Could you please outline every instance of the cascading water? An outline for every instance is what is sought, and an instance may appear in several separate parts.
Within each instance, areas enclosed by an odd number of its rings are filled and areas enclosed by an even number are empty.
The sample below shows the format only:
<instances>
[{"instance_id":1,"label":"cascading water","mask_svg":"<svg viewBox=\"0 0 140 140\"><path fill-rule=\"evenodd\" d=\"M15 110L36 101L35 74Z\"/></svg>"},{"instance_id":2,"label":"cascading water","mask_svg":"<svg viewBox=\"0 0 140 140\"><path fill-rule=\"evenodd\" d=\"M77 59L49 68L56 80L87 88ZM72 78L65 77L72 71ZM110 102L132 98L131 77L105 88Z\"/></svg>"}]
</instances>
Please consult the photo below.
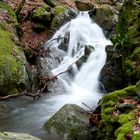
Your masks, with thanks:
<instances>
[{"instance_id":1,"label":"cascading water","mask_svg":"<svg viewBox=\"0 0 140 140\"><path fill-rule=\"evenodd\" d=\"M74 72L74 77L72 80L67 78L67 82L65 77L66 77L70 74L66 73L59 76L59 77L65 84L67 90L67 94L59 95L56 97L50 99L50 100L54 100L55 104L55 108L58 108L66 103L74 103L79 105L82 106L82 103L86 103L88 105L92 106L97 103L97 102L101 96L101 95L98 90L98 80L100 72L105 63L106 59L106 57L105 46L111 44L110 40L107 40L104 35L102 29L95 23L91 20L88 14L88 12L81 12L77 17L66 24L59 29L54 35L46 44L46 48L48 48L48 46L52 54L51 59L56 62L55 64L57 64L52 66L52 72L54 75L58 75L61 73L65 72L69 69L71 68ZM85 50L87 46L89 50L92 50L85 64L84 62L82 66L79 71L75 63L83 56L85 55ZM65 38L67 43L64 50L58 48L62 43ZM59 57L59 62L58 64L55 59ZM72 82L70 83L69 84L69 79Z\"/></svg>"},{"instance_id":2,"label":"cascading water","mask_svg":"<svg viewBox=\"0 0 140 140\"><path fill-rule=\"evenodd\" d=\"M106 59L105 46L112 43L106 39L100 27L90 19L87 12L83 12L78 15L77 18L73 19L60 28L54 35L46 44L46 49L49 48L50 52L47 57L45 61L48 65L44 65L44 74L47 70L48 75L48 69L52 69L51 70L50 74L59 75L59 80L52 84L53 86L57 85L58 86L53 88L54 92L61 95L51 96L43 95L43 97L38 100L34 101L27 97L22 97L10 100L6 102L2 102L2 106L4 104L8 105L9 111L5 113L0 114L0 131L5 131L18 132L29 133L36 136L40 137L45 140L49 138L48 134L44 131L42 126L48 119L54 113L62 106L67 103L73 103L82 106L82 103L85 103L91 107L93 107L98 101L101 96L98 90L98 79L102 68L104 64ZM83 61L81 68L77 67L75 62L79 63L79 62ZM61 83L63 84L67 92L63 91ZM88 58L86 52L87 48L89 53L90 51ZM52 136L51 140L58 139ZM44 61L42 59L42 64ZM70 70L66 72L69 68Z\"/></svg>"}]
</instances>

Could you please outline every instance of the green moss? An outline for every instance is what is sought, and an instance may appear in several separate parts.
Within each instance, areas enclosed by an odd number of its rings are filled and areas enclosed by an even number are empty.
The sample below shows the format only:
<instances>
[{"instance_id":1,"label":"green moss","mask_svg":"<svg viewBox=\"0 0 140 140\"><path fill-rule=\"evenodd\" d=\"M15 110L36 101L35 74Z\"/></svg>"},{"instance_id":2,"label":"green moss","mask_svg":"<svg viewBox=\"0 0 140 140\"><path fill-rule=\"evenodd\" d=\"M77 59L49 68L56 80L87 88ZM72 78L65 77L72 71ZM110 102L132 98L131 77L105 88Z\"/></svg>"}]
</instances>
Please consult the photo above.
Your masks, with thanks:
<instances>
[{"instance_id":1,"label":"green moss","mask_svg":"<svg viewBox=\"0 0 140 140\"><path fill-rule=\"evenodd\" d=\"M125 97L131 95L135 95L136 94L134 88L136 87L134 86L128 86L128 87L121 90L118 90L110 93L104 96L100 102L99 103L100 105L104 105L102 104L106 103L111 100L112 101L116 103L117 102L119 102L117 101L123 97Z\"/></svg>"},{"instance_id":2,"label":"green moss","mask_svg":"<svg viewBox=\"0 0 140 140\"><path fill-rule=\"evenodd\" d=\"M59 15L63 14L66 10L66 7L59 5L61 6L56 6L55 9L55 15Z\"/></svg>"},{"instance_id":3,"label":"green moss","mask_svg":"<svg viewBox=\"0 0 140 140\"><path fill-rule=\"evenodd\" d=\"M121 125L126 123L132 120L136 120L136 118L134 112L135 111L132 111L127 114L120 114L119 117L118 121Z\"/></svg>"},{"instance_id":4,"label":"green moss","mask_svg":"<svg viewBox=\"0 0 140 140\"><path fill-rule=\"evenodd\" d=\"M136 134L134 134L132 138L132 140L140 140L140 133Z\"/></svg>"},{"instance_id":5,"label":"green moss","mask_svg":"<svg viewBox=\"0 0 140 140\"><path fill-rule=\"evenodd\" d=\"M139 140L137 139L139 135L138 133L138 135L134 133L133 127L138 121L136 117L136 112L140 112L139 111L136 106L130 103L131 104L127 103L120 102L124 100L122 99L130 98L138 100L139 97L138 97L137 93L140 93L139 91L140 87L139 89L140 82L139 82L135 85L137 86L129 86L121 90L116 91L109 93L102 98L99 103L100 111L99 109L98 113L101 113L101 120L99 125L94 135L94 138L97 140L102 140L100 139L109 140L128 140L125 138L129 133L132 137L132 139Z\"/></svg>"},{"instance_id":6,"label":"green moss","mask_svg":"<svg viewBox=\"0 0 140 140\"><path fill-rule=\"evenodd\" d=\"M45 6L44 4L41 8L40 6L37 10L36 9L32 16L32 20L37 23L43 23L44 24L50 22L52 18L51 9L46 3Z\"/></svg>"},{"instance_id":7,"label":"green moss","mask_svg":"<svg viewBox=\"0 0 140 140\"><path fill-rule=\"evenodd\" d=\"M0 28L0 93L4 94L8 94L5 91L9 92L8 91L7 89L9 89L10 92L11 90L7 87L10 85L12 84L13 85L13 89L16 85L16 83L18 83L22 78L24 71L23 53L22 52L14 43L11 38L11 34L7 31L4 30ZM5 85L9 85L7 86ZM13 93L12 91L11 93Z\"/></svg>"},{"instance_id":8,"label":"green moss","mask_svg":"<svg viewBox=\"0 0 140 140\"><path fill-rule=\"evenodd\" d=\"M102 110L101 114L102 116L102 120L106 121L107 122L114 122L115 121L115 117L114 119L112 113L117 109L115 107L111 107L105 108L107 107L102 106Z\"/></svg>"},{"instance_id":9,"label":"green moss","mask_svg":"<svg viewBox=\"0 0 140 140\"><path fill-rule=\"evenodd\" d=\"M8 14L8 16L9 14L11 18L11 22L15 24L16 25L18 25L17 18L14 11L13 11L9 5L5 3L0 1L0 10L7 10Z\"/></svg>"},{"instance_id":10,"label":"green moss","mask_svg":"<svg viewBox=\"0 0 140 140\"><path fill-rule=\"evenodd\" d=\"M124 139L125 140L125 135L128 134L132 134L133 136L133 132L132 127L136 122L137 121L133 120L131 121L130 121L124 124L116 130L115 134L117 137L117 139L115 140L123 140Z\"/></svg>"}]
</instances>

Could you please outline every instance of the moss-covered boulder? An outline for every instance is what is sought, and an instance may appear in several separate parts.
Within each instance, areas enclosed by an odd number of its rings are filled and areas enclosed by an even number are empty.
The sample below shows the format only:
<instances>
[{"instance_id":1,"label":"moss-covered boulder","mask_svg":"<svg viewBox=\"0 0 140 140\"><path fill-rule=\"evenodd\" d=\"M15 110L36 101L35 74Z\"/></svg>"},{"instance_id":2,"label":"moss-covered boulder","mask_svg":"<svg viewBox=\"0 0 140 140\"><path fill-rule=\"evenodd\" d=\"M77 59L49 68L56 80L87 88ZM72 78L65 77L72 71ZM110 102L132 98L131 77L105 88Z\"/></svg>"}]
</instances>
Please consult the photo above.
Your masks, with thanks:
<instances>
[{"instance_id":1,"label":"moss-covered boulder","mask_svg":"<svg viewBox=\"0 0 140 140\"><path fill-rule=\"evenodd\" d=\"M139 119L140 119L139 114L138 116L140 110L139 105L140 107L140 102L139 97L135 89L135 86L129 86L129 87L110 93L106 95L100 100L98 109L98 113L102 115L101 116L100 122L97 127L96 131L93 132L95 139L98 140L104 139L105 140L128 140L129 135L131 139L134 140L139 140L136 138L140 138Z\"/></svg>"},{"instance_id":2,"label":"moss-covered boulder","mask_svg":"<svg viewBox=\"0 0 140 140\"><path fill-rule=\"evenodd\" d=\"M57 5L59 6L55 6L54 12L54 16L52 20L52 22L50 28L50 35L53 35L56 31L57 30L63 25L72 19L76 17L77 13L78 12L73 9L69 7L61 5Z\"/></svg>"},{"instance_id":3,"label":"moss-covered boulder","mask_svg":"<svg viewBox=\"0 0 140 140\"><path fill-rule=\"evenodd\" d=\"M0 95L15 94L23 90L24 90L25 87L27 82L27 76L25 68L26 60L23 52L21 48L15 44L18 42L18 38L16 33L15 24L17 27L17 22L15 14L9 6L5 3L0 2L0 10L3 15L1 19L0 28Z\"/></svg>"},{"instance_id":4,"label":"moss-covered boulder","mask_svg":"<svg viewBox=\"0 0 140 140\"><path fill-rule=\"evenodd\" d=\"M46 4L44 4L44 5L38 8L33 12L32 17L31 17L33 21L38 23L38 22L42 23L43 21L44 25L46 23L50 23L51 19L52 19L51 8Z\"/></svg>"},{"instance_id":5,"label":"moss-covered boulder","mask_svg":"<svg viewBox=\"0 0 140 140\"><path fill-rule=\"evenodd\" d=\"M0 132L0 139L3 140L42 140L38 138L30 135L29 134L21 133L5 132Z\"/></svg>"},{"instance_id":6,"label":"moss-covered boulder","mask_svg":"<svg viewBox=\"0 0 140 140\"><path fill-rule=\"evenodd\" d=\"M67 104L64 106L55 114L46 122L44 126L46 130L52 134L57 134L61 136L65 139L74 139L78 140L85 139L89 140L90 138L91 137L89 128L90 128L88 121L89 114L87 114L85 110L82 108L76 105L72 104Z\"/></svg>"},{"instance_id":7,"label":"moss-covered boulder","mask_svg":"<svg viewBox=\"0 0 140 140\"><path fill-rule=\"evenodd\" d=\"M55 12L54 17L52 21L51 28L57 28L61 26L62 24L63 19L65 14L68 10L69 9L65 6L59 5L60 6L56 6L55 9L54 14Z\"/></svg>"},{"instance_id":8,"label":"moss-covered boulder","mask_svg":"<svg viewBox=\"0 0 140 140\"><path fill-rule=\"evenodd\" d=\"M32 14L31 15L31 19L34 23L33 25L33 29L37 32L41 32L45 30L46 26L49 26L51 23L53 17L53 13L51 9L51 7L46 4L42 5L44 6L41 6L34 10Z\"/></svg>"}]
</instances>

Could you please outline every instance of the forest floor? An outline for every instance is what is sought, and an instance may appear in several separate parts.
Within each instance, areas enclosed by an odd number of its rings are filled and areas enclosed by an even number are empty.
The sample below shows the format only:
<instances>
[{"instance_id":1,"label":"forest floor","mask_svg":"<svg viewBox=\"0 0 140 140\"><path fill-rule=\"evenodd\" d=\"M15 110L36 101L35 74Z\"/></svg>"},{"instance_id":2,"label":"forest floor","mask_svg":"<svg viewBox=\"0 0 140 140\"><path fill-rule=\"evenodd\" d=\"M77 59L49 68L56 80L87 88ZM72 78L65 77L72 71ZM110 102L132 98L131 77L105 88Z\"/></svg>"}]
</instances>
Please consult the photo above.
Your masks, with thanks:
<instances>
[{"instance_id":1,"label":"forest floor","mask_svg":"<svg viewBox=\"0 0 140 140\"><path fill-rule=\"evenodd\" d=\"M22 30L22 37L21 35L20 40L24 46L32 48L40 47L46 40L47 42L48 36L48 31L46 30L42 32L38 33L36 33L33 29L33 23L29 20L24 20L32 10L36 8L45 4L43 1L44 0L26 0L26 1L22 10L21 13L23 17L21 18L23 18L20 22L20 27ZM52 2L53 2L57 5L67 5L72 7L76 7L74 1L75 0L52 0ZM2 0L8 3L15 11L19 5L21 1L22 0ZM85 2L95 2L95 0L85 0Z\"/></svg>"},{"instance_id":2,"label":"forest floor","mask_svg":"<svg viewBox=\"0 0 140 140\"><path fill-rule=\"evenodd\" d=\"M48 38L48 34L47 30L43 31L44 32L36 33L33 29L33 23L29 20L24 20L32 10L45 4L43 1L44 0L26 0L25 4L21 12L22 16L23 19L20 22L20 27L22 30L22 34L20 38L20 40L24 46L32 48L40 47ZM70 5L71 7L75 7L74 0L58 0L56 3L56 5ZM22 0L5 0L15 11L16 9L19 5L21 1Z\"/></svg>"}]
</instances>

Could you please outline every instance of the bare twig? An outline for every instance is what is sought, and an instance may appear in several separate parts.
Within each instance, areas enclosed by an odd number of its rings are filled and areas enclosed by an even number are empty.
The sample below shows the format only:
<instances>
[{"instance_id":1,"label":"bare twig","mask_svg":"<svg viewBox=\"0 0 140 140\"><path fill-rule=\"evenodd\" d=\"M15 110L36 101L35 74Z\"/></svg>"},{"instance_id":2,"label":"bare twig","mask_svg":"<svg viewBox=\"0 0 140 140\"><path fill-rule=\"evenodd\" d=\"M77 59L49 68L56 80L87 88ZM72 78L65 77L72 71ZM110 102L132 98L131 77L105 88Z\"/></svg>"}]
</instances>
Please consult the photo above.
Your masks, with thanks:
<instances>
[{"instance_id":1,"label":"bare twig","mask_svg":"<svg viewBox=\"0 0 140 140\"><path fill-rule=\"evenodd\" d=\"M89 106L84 103L81 103L88 108L88 110L89 108L92 113L93 111L93 109L89 107Z\"/></svg>"}]
</instances>

